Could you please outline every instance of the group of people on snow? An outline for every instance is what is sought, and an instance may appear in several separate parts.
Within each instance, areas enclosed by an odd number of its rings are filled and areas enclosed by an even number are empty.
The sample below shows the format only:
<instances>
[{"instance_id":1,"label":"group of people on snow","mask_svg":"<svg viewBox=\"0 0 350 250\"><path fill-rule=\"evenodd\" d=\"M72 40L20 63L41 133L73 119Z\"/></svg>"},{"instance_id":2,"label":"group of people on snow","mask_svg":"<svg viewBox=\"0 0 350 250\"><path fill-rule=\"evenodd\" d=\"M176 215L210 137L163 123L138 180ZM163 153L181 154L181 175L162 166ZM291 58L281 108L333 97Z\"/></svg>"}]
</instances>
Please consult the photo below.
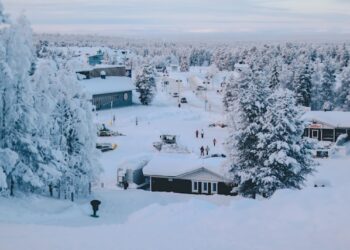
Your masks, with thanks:
<instances>
[{"instance_id":1,"label":"group of people on snow","mask_svg":"<svg viewBox=\"0 0 350 250\"><path fill-rule=\"evenodd\" d=\"M207 155L207 156L209 155L210 147L207 145L206 147L202 146L200 148L200 155L203 156ZM199 130L196 130L195 133L196 138L199 138L204 139L204 131L205 130L201 129L200 133ZM213 138L213 146L215 147L217 143L217 142L216 138Z\"/></svg>"}]
</instances>

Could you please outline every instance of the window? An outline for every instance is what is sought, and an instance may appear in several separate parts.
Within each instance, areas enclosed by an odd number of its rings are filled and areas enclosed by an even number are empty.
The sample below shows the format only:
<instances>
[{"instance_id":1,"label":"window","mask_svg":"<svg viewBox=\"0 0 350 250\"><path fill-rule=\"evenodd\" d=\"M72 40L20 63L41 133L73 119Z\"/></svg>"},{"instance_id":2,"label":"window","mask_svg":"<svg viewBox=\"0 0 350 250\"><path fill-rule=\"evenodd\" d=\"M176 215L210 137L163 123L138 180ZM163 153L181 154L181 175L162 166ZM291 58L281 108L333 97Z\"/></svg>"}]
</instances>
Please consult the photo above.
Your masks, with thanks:
<instances>
[{"instance_id":1,"label":"window","mask_svg":"<svg viewBox=\"0 0 350 250\"><path fill-rule=\"evenodd\" d=\"M217 194L218 190L217 192L217 183L212 183L212 191L211 189L212 194Z\"/></svg>"},{"instance_id":2,"label":"window","mask_svg":"<svg viewBox=\"0 0 350 250\"><path fill-rule=\"evenodd\" d=\"M198 193L199 189L198 191L198 186L199 186L197 181L193 181L192 184L192 192L197 193Z\"/></svg>"},{"instance_id":3,"label":"window","mask_svg":"<svg viewBox=\"0 0 350 250\"><path fill-rule=\"evenodd\" d=\"M312 138L318 139L318 132L320 131L316 130L312 130Z\"/></svg>"},{"instance_id":4,"label":"window","mask_svg":"<svg viewBox=\"0 0 350 250\"><path fill-rule=\"evenodd\" d=\"M204 193L208 193L208 182L203 182L202 185L202 192Z\"/></svg>"},{"instance_id":5,"label":"window","mask_svg":"<svg viewBox=\"0 0 350 250\"><path fill-rule=\"evenodd\" d=\"M128 93L124 93L124 101L126 101L130 98L129 97Z\"/></svg>"}]
</instances>

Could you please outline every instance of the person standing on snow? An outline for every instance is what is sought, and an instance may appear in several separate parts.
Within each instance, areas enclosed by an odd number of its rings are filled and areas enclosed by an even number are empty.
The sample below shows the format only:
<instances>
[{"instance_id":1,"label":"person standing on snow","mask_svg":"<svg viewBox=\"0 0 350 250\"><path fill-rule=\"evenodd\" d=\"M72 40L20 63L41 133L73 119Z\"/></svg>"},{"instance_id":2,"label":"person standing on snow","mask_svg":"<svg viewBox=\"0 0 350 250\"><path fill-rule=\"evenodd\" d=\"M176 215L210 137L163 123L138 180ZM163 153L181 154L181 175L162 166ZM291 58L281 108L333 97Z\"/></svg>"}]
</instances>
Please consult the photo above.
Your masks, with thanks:
<instances>
[{"instance_id":1,"label":"person standing on snow","mask_svg":"<svg viewBox=\"0 0 350 250\"><path fill-rule=\"evenodd\" d=\"M208 145L206 148L206 154L208 157L210 149Z\"/></svg>"},{"instance_id":2,"label":"person standing on snow","mask_svg":"<svg viewBox=\"0 0 350 250\"><path fill-rule=\"evenodd\" d=\"M197 129L195 132L196 137L197 139L199 135L199 131Z\"/></svg>"},{"instance_id":3,"label":"person standing on snow","mask_svg":"<svg viewBox=\"0 0 350 250\"><path fill-rule=\"evenodd\" d=\"M215 147L217 142L216 137L215 139L214 137L213 142L214 147Z\"/></svg>"},{"instance_id":4,"label":"person standing on snow","mask_svg":"<svg viewBox=\"0 0 350 250\"><path fill-rule=\"evenodd\" d=\"M203 140L204 136L204 130L202 128L201 133L201 137Z\"/></svg>"},{"instance_id":5,"label":"person standing on snow","mask_svg":"<svg viewBox=\"0 0 350 250\"><path fill-rule=\"evenodd\" d=\"M200 149L201 155L202 156L204 156L204 147L202 145Z\"/></svg>"}]
</instances>

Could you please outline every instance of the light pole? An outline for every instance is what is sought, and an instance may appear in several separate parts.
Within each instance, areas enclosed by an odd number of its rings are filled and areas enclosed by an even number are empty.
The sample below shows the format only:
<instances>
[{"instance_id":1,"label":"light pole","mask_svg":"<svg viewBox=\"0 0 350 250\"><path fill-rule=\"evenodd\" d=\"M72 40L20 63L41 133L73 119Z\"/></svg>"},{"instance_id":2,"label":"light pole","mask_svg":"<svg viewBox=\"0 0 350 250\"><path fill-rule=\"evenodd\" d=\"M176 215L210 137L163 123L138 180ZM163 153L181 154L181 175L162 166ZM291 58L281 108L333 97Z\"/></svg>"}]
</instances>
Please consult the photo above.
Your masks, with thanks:
<instances>
[{"instance_id":1,"label":"light pole","mask_svg":"<svg viewBox=\"0 0 350 250\"><path fill-rule=\"evenodd\" d=\"M180 85L182 82L182 80L177 79L176 82L177 82L178 90L178 103L180 103Z\"/></svg>"},{"instance_id":2,"label":"light pole","mask_svg":"<svg viewBox=\"0 0 350 250\"><path fill-rule=\"evenodd\" d=\"M205 88L205 111L207 111L207 106L208 102L207 93L208 87L210 83L209 81L205 81L203 82L206 87Z\"/></svg>"}]
</instances>

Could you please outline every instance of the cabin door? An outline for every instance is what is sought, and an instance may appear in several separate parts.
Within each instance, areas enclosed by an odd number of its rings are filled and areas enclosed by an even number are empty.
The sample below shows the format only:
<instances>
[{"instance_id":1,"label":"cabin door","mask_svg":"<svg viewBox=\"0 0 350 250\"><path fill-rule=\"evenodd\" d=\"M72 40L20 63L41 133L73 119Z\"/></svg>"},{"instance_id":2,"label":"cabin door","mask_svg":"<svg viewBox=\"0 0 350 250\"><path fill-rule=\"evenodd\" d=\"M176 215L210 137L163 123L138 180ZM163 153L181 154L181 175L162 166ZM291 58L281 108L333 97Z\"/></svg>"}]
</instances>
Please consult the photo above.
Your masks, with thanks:
<instances>
[{"instance_id":1,"label":"cabin door","mask_svg":"<svg viewBox=\"0 0 350 250\"><path fill-rule=\"evenodd\" d=\"M319 130L312 130L312 138L314 139L318 139L319 137Z\"/></svg>"}]
</instances>

